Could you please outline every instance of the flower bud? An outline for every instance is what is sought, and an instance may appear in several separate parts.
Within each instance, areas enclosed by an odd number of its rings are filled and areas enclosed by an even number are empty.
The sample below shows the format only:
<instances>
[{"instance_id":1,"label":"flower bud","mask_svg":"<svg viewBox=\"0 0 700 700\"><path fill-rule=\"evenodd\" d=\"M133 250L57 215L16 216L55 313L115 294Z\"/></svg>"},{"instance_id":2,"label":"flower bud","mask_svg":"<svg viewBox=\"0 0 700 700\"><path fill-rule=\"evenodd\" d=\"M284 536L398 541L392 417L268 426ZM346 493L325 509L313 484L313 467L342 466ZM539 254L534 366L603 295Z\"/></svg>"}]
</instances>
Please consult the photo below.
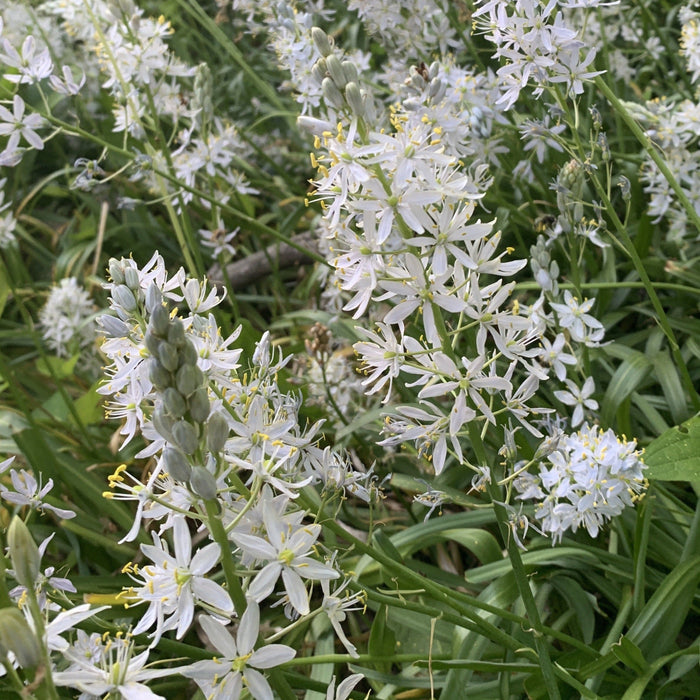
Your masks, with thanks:
<instances>
[{"instance_id":1,"label":"flower bud","mask_svg":"<svg viewBox=\"0 0 700 700\"><path fill-rule=\"evenodd\" d=\"M120 284L112 290L112 296L116 304L128 312L134 311L137 307L137 301L131 289L124 284Z\"/></svg>"},{"instance_id":2,"label":"flower bud","mask_svg":"<svg viewBox=\"0 0 700 700\"><path fill-rule=\"evenodd\" d=\"M157 390L162 391L173 384L172 374L165 369L157 359L154 357L149 360L148 367L148 376L150 381Z\"/></svg>"},{"instance_id":3,"label":"flower bud","mask_svg":"<svg viewBox=\"0 0 700 700\"><path fill-rule=\"evenodd\" d=\"M326 58L326 66L331 78L339 90L345 89L346 81L345 74L340 60L333 53Z\"/></svg>"},{"instance_id":4,"label":"flower bud","mask_svg":"<svg viewBox=\"0 0 700 700\"><path fill-rule=\"evenodd\" d=\"M157 432L165 439L172 442L173 440L172 428L174 424L173 418L169 416L165 409L162 399L157 399L152 417L153 424Z\"/></svg>"},{"instance_id":5,"label":"flower bud","mask_svg":"<svg viewBox=\"0 0 700 700\"><path fill-rule=\"evenodd\" d=\"M320 85L325 77L327 77L328 72L327 69L327 65L325 59L321 58L312 66L311 71L312 76L316 82Z\"/></svg>"},{"instance_id":6,"label":"flower bud","mask_svg":"<svg viewBox=\"0 0 700 700\"><path fill-rule=\"evenodd\" d=\"M158 358L166 370L175 371L178 366L178 354L176 348L175 348L163 340L158 347Z\"/></svg>"},{"instance_id":7,"label":"flower bud","mask_svg":"<svg viewBox=\"0 0 700 700\"><path fill-rule=\"evenodd\" d=\"M176 448L168 445L163 452L163 462L165 469L174 479L185 482L189 480L192 470L191 466L182 452Z\"/></svg>"},{"instance_id":8,"label":"flower bud","mask_svg":"<svg viewBox=\"0 0 700 700\"><path fill-rule=\"evenodd\" d=\"M23 614L15 607L0 608L0 653L6 657L9 651L13 653L20 667L25 668L32 668L39 665L41 656L40 648L36 635L32 630Z\"/></svg>"},{"instance_id":9,"label":"flower bud","mask_svg":"<svg viewBox=\"0 0 700 700\"><path fill-rule=\"evenodd\" d=\"M149 325L155 334L161 337L165 337L168 331L170 324L170 316L166 307L162 303L156 305L152 310Z\"/></svg>"},{"instance_id":10,"label":"flower bud","mask_svg":"<svg viewBox=\"0 0 700 700\"><path fill-rule=\"evenodd\" d=\"M228 423L225 417L222 413L217 411L210 416L207 425L207 447L210 452L215 453L219 452L223 449L229 434L229 428Z\"/></svg>"},{"instance_id":11,"label":"flower bud","mask_svg":"<svg viewBox=\"0 0 700 700\"><path fill-rule=\"evenodd\" d=\"M197 449L199 445L199 440L196 428L186 420L182 419L173 424L172 430L172 436L174 444L178 446L185 454L193 454Z\"/></svg>"},{"instance_id":12,"label":"flower bud","mask_svg":"<svg viewBox=\"0 0 700 700\"><path fill-rule=\"evenodd\" d=\"M184 346L186 340L184 326L182 322L178 317L171 322L167 335L167 339L170 344L177 348Z\"/></svg>"},{"instance_id":13,"label":"flower bud","mask_svg":"<svg viewBox=\"0 0 700 700\"><path fill-rule=\"evenodd\" d=\"M161 292L156 285L152 283L146 291L145 300L145 307L148 313L152 314L156 308L163 305L163 297Z\"/></svg>"},{"instance_id":14,"label":"flower bud","mask_svg":"<svg viewBox=\"0 0 700 700\"><path fill-rule=\"evenodd\" d=\"M111 258L108 263L109 273L110 277L114 284L123 284L125 280L123 267L122 263L114 258Z\"/></svg>"},{"instance_id":15,"label":"flower bud","mask_svg":"<svg viewBox=\"0 0 700 700\"><path fill-rule=\"evenodd\" d=\"M175 419L183 418L187 410L187 406L185 400L178 390L173 387L167 387L163 393L163 402L165 409L169 415Z\"/></svg>"},{"instance_id":16,"label":"flower bud","mask_svg":"<svg viewBox=\"0 0 700 700\"><path fill-rule=\"evenodd\" d=\"M444 96L446 92L446 86L445 82L438 78L434 78L429 84L428 93L434 102L440 102Z\"/></svg>"},{"instance_id":17,"label":"flower bud","mask_svg":"<svg viewBox=\"0 0 700 700\"><path fill-rule=\"evenodd\" d=\"M342 109L345 103L343 97L332 79L326 76L322 82L322 94L327 103L337 109Z\"/></svg>"},{"instance_id":18,"label":"flower bud","mask_svg":"<svg viewBox=\"0 0 700 700\"><path fill-rule=\"evenodd\" d=\"M353 82L349 82L346 86L345 91L345 95L347 102L354 114L361 117L364 113L364 106L362 96L357 83Z\"/></svg>"},{"instance_id":19,"label":"flower bud","mask_svg":"<svg viewBox=\"0 0 700 700\"><path fill-rule=\"evenodd\" d=\"M352 82L359 83L359 75L358 70L354 62L346 60L341 63L346 83Z\"/></svg>"},{"instance_id":20,"label":"flower bud","mask_svg":"<svg viewBox=\"0 0 700 700\"><path fill-rule=\"evenodd\" d=\"M323 57L327 57L332 54L332 47L328 35L319 27L313 27L311 31L312 40L319 52Z\"/></svg>"},{"instance_id":21,"label":"flower bud","mask_svg":"<svg viewBox=\"0 0 700 700\"><path fill-rule=\"evenodd\" d=\"M205 423L209 417L210 409L210 403L207 389L205 387L201 386L189 397L187 403L192 420L193 420L199 423Z\"/></svg>"},{"instance_id":22,"label":"flower bud","mask_svg":"<svg viewBox=\"0 0 700 700\"><path fill-rule=\"evenodd\" d=\"M129 328L126 323L116 317L106 313L99 317L98 322L107 337L118 338L124 338L129 336Z\"/></svg>"},{"instance_id":23,"label":"flower bud","mask_svg":"<svg viewBox=\"0 0 700 700\"><path fill-rule=\"evenodd\" d=\"M14 516L8 529L7 536L7 542L16 580L22 585L28 588L33 588L38 577L41 557L36 544L29 530L20 517Z\"/></svg>"},{"instance_id":24,"label":"flower bud","mask_svg":"<svg viewBox=\"0 0 700 700\"><path fill-rule=\"evenodd\" d=\"M205 500L210 500L215 498L217 494L217 486L215 477L204 467L198 466L192 469L189 484L193 492Z\"/></svg>"},{"instance_id":25,"label":"flower bud","mask_svg":"<svg viewBox=\"0 0 700 700\"><path fill-rule=\"evenodd\" d=\"M187 365L196 366L199 355L194 345L190 339L186 339L184 344L180 351L180 358L179 362L180 366Z\"/></svg>"},{"instance_id":26,"label":"flower bud","mask_svg":"<svg viewBox=\"0 0 700 700\"><path fill-rule=\"evenodd\" d=\"M161 342L163 342L155 333L152 324L150 324L146 331L144 338L144 342L146 347L153 357L156 358L158 357L158 352Z\"/></svg>"},{"instance_id":27,"label":"flower bud","mask_svg":"<svg viewBox=\"0 0 700 700\"><path fill-rule=\"evenodd\" d=\"M204 383L204 375L198 367L187 364L181 367L177 372L175 379L177 389L184 397L188 397L194 393Z\"/></svg>"},{"instance_id":28,"label":"flower bud","mask_svg":"<svg viewBox=\"0 0 700 700\"><path fill-rule=\"evenodd\" d=\"M140 281L139 277L138 270L134 267L129 266L124 269L124 281L125 285L133 291L137 293L140 288Z\"/></svg>"}]
</instances>

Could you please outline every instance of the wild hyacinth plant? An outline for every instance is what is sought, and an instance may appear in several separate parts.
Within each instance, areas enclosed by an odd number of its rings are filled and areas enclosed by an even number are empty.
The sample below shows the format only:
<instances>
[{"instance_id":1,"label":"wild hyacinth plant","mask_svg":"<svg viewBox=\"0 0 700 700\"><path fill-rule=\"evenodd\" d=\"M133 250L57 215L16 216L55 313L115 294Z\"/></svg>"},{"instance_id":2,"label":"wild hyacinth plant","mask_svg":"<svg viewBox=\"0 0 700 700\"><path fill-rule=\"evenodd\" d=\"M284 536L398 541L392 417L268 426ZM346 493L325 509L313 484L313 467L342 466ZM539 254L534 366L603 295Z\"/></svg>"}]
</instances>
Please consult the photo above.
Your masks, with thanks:
<instances>
[{"instance_id":1,"label":"wild hyacinth plant","mask_svg":"<svg viewBox=\"0 0 700 700\"><path fill-rule=\"evenodd\" d=\"M694 485L700 478L698 274L700 216L696 183L700 8L663 1L517 0L366 2L55 0L9 1L0 10L0 493L5 552L0 589L0 692L17 698L298 698L693 697L698 683L699 510Z\"/></svg>"}]
</instances>

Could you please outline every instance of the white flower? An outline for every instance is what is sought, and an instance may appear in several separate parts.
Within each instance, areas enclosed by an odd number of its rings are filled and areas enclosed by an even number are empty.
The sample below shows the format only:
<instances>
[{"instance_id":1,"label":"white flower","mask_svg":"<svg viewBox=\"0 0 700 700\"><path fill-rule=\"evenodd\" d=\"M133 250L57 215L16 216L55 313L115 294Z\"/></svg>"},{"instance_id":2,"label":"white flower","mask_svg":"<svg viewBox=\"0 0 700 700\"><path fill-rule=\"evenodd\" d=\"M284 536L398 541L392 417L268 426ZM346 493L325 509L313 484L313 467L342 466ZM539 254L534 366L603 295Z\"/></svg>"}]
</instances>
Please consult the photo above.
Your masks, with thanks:
<instances>
[{"instance_id":1,"label":"white flower","mask_svg":"<svg viewBox=\"0 0 700 700\"><path fill-rule=\"evenodd\" d=\"M292 648L279 644L269 644L255 650L255 647L259 633L259 607L255 601L249 600L246 610L242 615L235 639L224 626L207 616L200 617L200 622L211 643L218 653L213 659L197 662L180 670L182 675L195 681L202 691L207 700L239 700L244 684L255 700L273 700L273 692L264 676L257 669L269 669L291 660L297 654Z\"/></svg>"},{"instance_id":2,"label":"white flower","mask_svg":"<svg viewBox=\"0 0 700 700\"><path fill-rule=\"evenodd\" d=\"M593 377L588 377L580 390L572 380L566 379L565 383L569 390L567 391L562 390L553 392L556 398L566 405L571 406L575 406L571 421L572 428L582 423L584 418L584 407L593 410L598 410L598 403L594 399L588 398L595 392L595 385Z\"/></svg>"},{"instance_id":3,"label":"white flower","mask_svg":"<svg viewBox=\"0 0 700 700\"><path fill-rule=\"evenodd\" d=\"M27 36L23 43L20 55L7 39L2 40L3 51L0 55L0 64L18 69L18 73L5 73L4 78L13 83L23 83L32 84L51 75L53 67L49 51L46 47L38 53L36 41L33 36Z\"/></svg>"},{"instance_id":4,"label":"white flower","mask_svg":"<svg viewBox=\"0 0 700 700\"><path fill-rule=\"evenodd\" d=\"M0 484L0 497L9 502L22 506L26 505L33 509L41 511L51 511L61 518L68 520L77 516L73 511L56 507L44 502L44 498L53 487L53 480L49 479L42 488L41 480L37 481L35 477L23 469L18 472L13 468L10 473L13 489L8 488L5 484Z\"/></svg>"},{"instance_id":5,"label":"white flower","mask_svg":"<svg viewBox=\"0 0 700 700\"><path fill-rule=\"evenodd\" d=\"M595 303L595 298L585 300L580 304L568 289L564 291L564 304L552 303L551 306L558 316L559 324L562 329L568 329L573 339L578 342L583 342L589 339L589 329L593 331L594 341L601 340L604 333L603 324L588 313Z\"/></svg>"},{"instance_id":6,"label":"white flower","mask_svg":"<svg viewBox=\"0 0 700 700\"><path fill-rule=\"evenodd\" d=\"M64 658L72 663L68 670L53 673L53 679L56 685L72 687L91 697L95 696L104 697L108 694L126 700L164 700L163 696L157 695L141 682L150 679L171 676L177 669L146 669L145 665L149 654L149 649L135 656L132 640L118 637L101 644L93 638L93 646L100 644L95 651L100 652L87 657L83 650L84 645L75 645L63 651Z\"/></svg>"},{"instance_id":7,"label":"white flower","mask_svg":"<svg viewBox=\"0 0 700 700\"><path fill-rule=\"evenodd\" d=\"M40 314L40 321L43 331L43 336L50 348L62 357L68 357L91 344L95 338L95 324L92 300L86 290L79 284L74 277L62 279L59 284L53 287L45 305Z\"/></svg>"},{"instance_id":8,"label":"white flower","mask_svg":"<svg viewBox=\"0 0 700 700\"><path fill-rule=\"evenodd\" d=\"M186 519L178 516L173 523L174 556L167 551L165 543L154 532L154 545L141 545L141 551L154 563L139 569L132 569L134 581L142 584L138 589L127 589L125 599L148 602L149 606L132 633L138 634L149 629L155 624L152 646L156 645L166 630L177 629L176 638L182 638L193 620L195 605L203 605L216 613L227 615L233 612L233 603L225 590L206 575L218 562L221 548L215 543L210 543L192 555L192 543Z\"/></svg>"},{"instance_id":9,"label":"white flower","mask_svg":"<svg viewBox=\"0 0 700 700\"><path fill-rule=\"evenodd\" d=\"M15 95L13 99L13 110L12 114L6 107L0 105L0 135L9 135L8 141L3 152L8 154L16 151L20 141L20 136L24 138L31 146L40 151L45 147L43 141L35 130L44 126L44 119L37 113L25 114L25 103L19 95Z\"/></svg>"},{"instance_id":10,"label":"white flower","mask_svg":"<svg viewBox=\"0 0 700 700\"><path fill-rule=\"evenodd\" d=\"M313 580L336 579L341 575L329 566L322 564L309 556L321 532L321 526L317 524L310 525L294 526L291 522L283 520L272 506L266 503L263 512L263 516L267 535L267 539L255 535L235 532L231 535L234 542L247 554L258 560L267 560L268 562L251 583L248 593L256 602L261 602L273 592L276 583L281 575L291 604L299 614L304 615L310 613L308 592L301 578Z\"/></svg>"}]
</instances>

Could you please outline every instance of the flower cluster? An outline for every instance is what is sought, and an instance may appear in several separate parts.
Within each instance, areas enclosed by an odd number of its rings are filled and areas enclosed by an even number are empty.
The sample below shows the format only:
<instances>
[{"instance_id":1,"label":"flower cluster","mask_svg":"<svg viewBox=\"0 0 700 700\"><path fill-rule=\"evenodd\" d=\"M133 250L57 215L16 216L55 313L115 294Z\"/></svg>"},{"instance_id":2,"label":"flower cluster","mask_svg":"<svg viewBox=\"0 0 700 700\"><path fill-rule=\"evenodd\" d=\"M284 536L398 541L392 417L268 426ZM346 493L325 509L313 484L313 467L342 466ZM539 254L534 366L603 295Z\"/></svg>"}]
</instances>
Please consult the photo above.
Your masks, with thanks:
<instances>
[{"instance_id":1,"label":"flower cluster","mask_svg":"<svg viewBox=\"0 0 700 700\"><path fill-rule=\"evenodd\" d=\"M557 436L555 448L547 456L547 461L539 463L537 473L525 472L513 481L519 499L536 501L535 515L543 531L551 536L553 545L559 542L568 530L575 532L582 526L595 538L603 524L621 513L624 508L633 504L645 487L643 475L644 466L635 441L620 440L612 430L605 431L598 427L584 424L577 433Z\"/></svg>"}]
</instances>

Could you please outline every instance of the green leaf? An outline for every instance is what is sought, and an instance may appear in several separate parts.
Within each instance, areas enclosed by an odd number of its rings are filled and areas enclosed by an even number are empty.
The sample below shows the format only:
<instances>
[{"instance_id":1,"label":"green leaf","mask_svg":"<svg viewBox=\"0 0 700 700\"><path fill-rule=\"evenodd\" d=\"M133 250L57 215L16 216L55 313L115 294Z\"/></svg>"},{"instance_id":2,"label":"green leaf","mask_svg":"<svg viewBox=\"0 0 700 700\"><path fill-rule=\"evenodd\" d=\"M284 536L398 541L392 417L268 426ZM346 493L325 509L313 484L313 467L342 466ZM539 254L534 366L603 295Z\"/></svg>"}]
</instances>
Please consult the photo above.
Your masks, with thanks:
<instances>
[{"instance_id":1,"label":"green leaf","mask_svg":"<svg viewBox=\"0 0 700 700\"><path fill-rule=\"evenodd\" d=\"M395 653L396 641L395 634L388 624L388 611L387 607L383 605L378 611L371 628L368 643L368 651L371 656L380 657L390 657ZM391 665L385 662L376 665L383 671L388 671Z\"/></svg>"},{"instance_id":2,"label":"green leaf","mask_svg":"<svg viewBox=\"0 0 700 700\"><path fill-rule=\"evenodd\" d=\"M639 675L643 674L648 670L649 666L641 651L638 646L631 641L628 637L624 636L618 642L612 646L611 650L614 655L618 659L629 668Z\"/></svg>"},{"instance_id":3,"label":"green leaf","mask_svg":"<svg viewBox=\"0 0 700 700\"><path fill-rule=\"evenodd\" d=\"M645 476L650 479L673 481L700 481L700 416L696 416L688 421L667 431L649 445L645 450L644 460L648 468L645 472Z\"/></svg>"},{"instance_id":4,"label":"green leaf","mask_svg":"<svg viewBox=\"0 0 700 700\"><path fill-rule=\"evenodd\" d=\"M700 581L700 556L694 556L677 565L658 587L630 628L627 634L630 640L636 644L649 661L653 661L664 653L668 652L682 628L696 592L697 586Z\"/></svg>"},{"instance_id":5,"label":"green leaf","mask_svg":"<svg viewBox=\"0 0 700 700\"><path fill-rule=\"evenodd\" d=\"M36 362L37 371L46 376L52 376L57 379L62 379L72 376L76 365L80 355L77 354L67 359L55 356L48 355L42 358L38 358Z\"/></svg>"},{"instance_id":6,"label":"green leaf","mask_svg":"<svg viewBox=\"0 0 700 700\"><path fill-rule=\"evenodd\" d=\"M651 363L644 354L635 351L618 367L610 381L603 402L603 409L601 418L604 425L609 425L618 407L622 402L636 390L641 382L648 376Z\"/></svg>"}]
</instances>

